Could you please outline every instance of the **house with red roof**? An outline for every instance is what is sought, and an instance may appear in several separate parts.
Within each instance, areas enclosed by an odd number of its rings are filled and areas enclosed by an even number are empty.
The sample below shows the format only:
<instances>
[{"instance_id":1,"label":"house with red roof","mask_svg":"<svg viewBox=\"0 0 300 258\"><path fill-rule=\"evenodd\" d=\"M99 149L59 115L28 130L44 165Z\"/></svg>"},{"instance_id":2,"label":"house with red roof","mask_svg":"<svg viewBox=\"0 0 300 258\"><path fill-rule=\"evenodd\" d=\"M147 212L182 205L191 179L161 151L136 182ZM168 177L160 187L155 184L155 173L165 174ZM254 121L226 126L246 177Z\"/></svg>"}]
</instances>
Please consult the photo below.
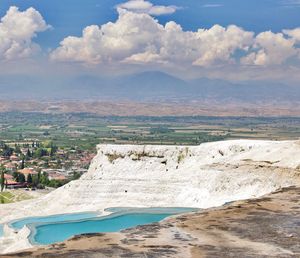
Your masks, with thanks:
<instances>
[{"instance_id":1,"label":"house with red roof","mask_svg":"<svg viewBox=\"0 0 300 258\"><path fill-rule=\"evenodd\" d=\"M34 175L38 175L38 172L36 171L32 168L25 168L17 171L19 172L17 173L20 173L24 175L27 181L27 179L29 174Z\"/></svg>"}]
</instances>

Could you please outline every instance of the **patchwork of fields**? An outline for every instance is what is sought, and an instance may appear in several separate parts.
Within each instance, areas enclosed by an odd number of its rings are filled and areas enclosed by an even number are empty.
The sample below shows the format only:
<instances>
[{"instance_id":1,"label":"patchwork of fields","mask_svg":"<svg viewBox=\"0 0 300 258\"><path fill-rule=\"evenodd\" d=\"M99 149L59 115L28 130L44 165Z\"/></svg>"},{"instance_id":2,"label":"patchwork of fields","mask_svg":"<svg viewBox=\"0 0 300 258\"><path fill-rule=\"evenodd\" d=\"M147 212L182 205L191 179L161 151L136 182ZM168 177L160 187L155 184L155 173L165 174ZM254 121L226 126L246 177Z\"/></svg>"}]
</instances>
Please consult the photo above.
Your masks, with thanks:
<instances>
[{"instance_id":1,"label":"patchwork of fields","mask_svg":"<svg viewBox=\"0 0 300 258\"><path fill-rule=\"evenodd\" d=\"M83 150L91 150L95 148L96 144L103 143L126 144L153 144L176 145L197 145L203 142L207 142L230 139L264 139L277 140L296 139L300 137L300 118L285 117L271 118L222 117L141 117L120 117L110 116L104 117L93 114L81 113L58 114L30 113L10 112L8 113L0 113L0 139L8 144L20 144L35 141L40 141L51 140L58 146L62 148L79 148Z\"/></svg>"}]
</instances>

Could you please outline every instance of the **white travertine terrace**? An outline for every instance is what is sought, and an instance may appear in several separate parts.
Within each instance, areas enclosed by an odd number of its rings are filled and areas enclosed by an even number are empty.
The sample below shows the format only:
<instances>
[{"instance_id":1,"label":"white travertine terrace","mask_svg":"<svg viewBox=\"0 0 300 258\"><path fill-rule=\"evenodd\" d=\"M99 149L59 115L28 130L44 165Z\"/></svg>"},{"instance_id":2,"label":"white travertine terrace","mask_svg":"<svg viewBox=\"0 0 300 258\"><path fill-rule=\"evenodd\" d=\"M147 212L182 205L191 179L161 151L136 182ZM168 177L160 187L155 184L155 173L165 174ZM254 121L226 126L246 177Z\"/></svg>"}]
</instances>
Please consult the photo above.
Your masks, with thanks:
<instances>
[{"instance_id":1,"label":"white travertine terrace","mask_svg":"<svg viewBox=\"0 0 300 258\"><path fill-rule=\"evenodd\" d=\"M45 216L65 213L89 211L102 211L106 208L113 207L188 207L207 208L222 205L227 202L258 197L274 191L280 188L299 184L300 178L300 141L268 141L236 140L201 144L197 146L156 146L118 145L98 145L98 153L90 165L89 171L78 180L70 183L38 199L0 206L0 223L6 223L11 220L30 216ZM0 254L24 249L31 246L27 239L26 227L17 234L5 227L5 236L0 241Z\"/></svg>"}]
</instances>

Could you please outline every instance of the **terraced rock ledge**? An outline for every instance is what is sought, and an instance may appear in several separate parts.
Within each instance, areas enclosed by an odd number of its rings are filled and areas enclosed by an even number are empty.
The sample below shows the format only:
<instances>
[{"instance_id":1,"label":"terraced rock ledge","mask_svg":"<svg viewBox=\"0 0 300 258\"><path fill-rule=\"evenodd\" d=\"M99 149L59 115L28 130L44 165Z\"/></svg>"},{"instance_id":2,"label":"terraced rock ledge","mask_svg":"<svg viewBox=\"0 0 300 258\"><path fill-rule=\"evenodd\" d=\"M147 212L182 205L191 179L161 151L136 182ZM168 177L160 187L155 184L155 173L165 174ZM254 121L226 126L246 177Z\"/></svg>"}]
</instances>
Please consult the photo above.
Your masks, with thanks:
<instances>
[{"instance_id":1,"label":"terraced rock ledge","mask_svg":"<svg viewBox=\"0 0 300 258\"><path fill-rule=\"evenodd\" d=\"M162 222L126 230L119 233L99 234L93 234L77 236L66 242L39 249L34 249L1 257L86 257L175 257L300 257L300 187L289 187L257 199L234 202L219 208L210 209L200 212L182 215L168 219Z\"/></svg>"}]
</instances>

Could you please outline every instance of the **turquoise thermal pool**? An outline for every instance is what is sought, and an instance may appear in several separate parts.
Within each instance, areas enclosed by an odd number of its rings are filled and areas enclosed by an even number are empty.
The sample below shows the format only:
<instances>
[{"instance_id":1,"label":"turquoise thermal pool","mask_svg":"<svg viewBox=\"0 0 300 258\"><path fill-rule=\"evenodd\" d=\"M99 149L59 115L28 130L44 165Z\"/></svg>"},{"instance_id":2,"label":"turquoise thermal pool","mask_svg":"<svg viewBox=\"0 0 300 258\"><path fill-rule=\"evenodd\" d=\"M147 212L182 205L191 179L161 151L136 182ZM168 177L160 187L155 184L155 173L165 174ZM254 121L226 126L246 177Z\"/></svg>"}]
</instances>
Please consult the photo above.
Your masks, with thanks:
<instances>
[{"instance_id":1,"label":"turquoise thermal pool","mask_svg":"<svg viewBox=\"0 0 300 258\"><path fill-rule=\"evenodd\" d=\"M42 217L31 217L13 221L9 223L9 226L14 229L18 230L22 229L25 225L31 224L42 223L50 223L61 222L72 221L76 220L89 219L97 217L100 214L93 212L89 212L91 213L83 213L63 214L50 216Z\"/></svg>"},{"instance_id":2,"label":"turquoise thermal pool","mask_svg":"<svg viewBox=\"0 0 300 258\"><path fill-rule=\"evenodd\" d=\"M143 209L123 208L113 208L105 210L108 212L114 212L107 216L98 217L98 213L77 213L45 217L27 218L11 222L9 225L14 228L20 230L23 226L27 225L31 232L29 239L32 244L37 245L46 245L64 241L72 237L72 236L90 233L115 232L140 225L150 224L156 222L158 222L172 215L190 212L197 210L192 208L147 208Z\"/></svg>"}]
</instances>

